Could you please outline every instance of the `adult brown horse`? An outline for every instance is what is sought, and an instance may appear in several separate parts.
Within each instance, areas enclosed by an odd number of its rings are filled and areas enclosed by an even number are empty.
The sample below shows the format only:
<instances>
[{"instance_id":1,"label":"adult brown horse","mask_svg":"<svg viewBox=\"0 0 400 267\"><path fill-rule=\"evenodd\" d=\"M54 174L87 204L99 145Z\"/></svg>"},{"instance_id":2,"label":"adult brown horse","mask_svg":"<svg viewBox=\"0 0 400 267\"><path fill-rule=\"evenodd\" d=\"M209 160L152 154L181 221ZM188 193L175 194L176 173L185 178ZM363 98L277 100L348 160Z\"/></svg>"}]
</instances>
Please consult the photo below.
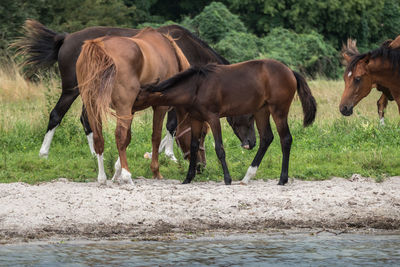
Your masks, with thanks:
<instances>
[{"instance_id":1,"label":"adult brown horse","mask_svg":"<svg viewBox=\"0 0 400 267\"><path fill-rule=\"evenodd\" d=\"M378 84L376 87L377 90L382 92L382 96L378 99L377 104L378 114L380 119L380 123L384 126L384 112L387 106L389 100L392 101L394 100L388 88L385 87ZM347 65L351 60L351 58L360 54L356 45L356 40L350 39L350 37L347 41L347 45L343 45L341 53L344 60L343 64L347 66Z\"/></svg>"},{"instance_id":2,"label":"adult brown horse","mask_svg":"<svg viewBox=\"0 0 400 267\"><path fill-rule=\"evenodd\" d=\"M104 140L102 134L102 120L110 112L109 107L114 107L117 120L117 124L115 132L116 141L119 154L114 179L127 183L132 183L131 175L129 171L126 154L126 149L130 142L131 136L132 108L141 85L168 78L182 70L189 68L189 63L181 50L172 39L148 27L133 37L118 37L114 36L102 37L85 42L76 64L77 78L81 96L87 111L89 123L93 131L94 148L98 158L99 171L98 178L98 183L106 183L106 178L103 163ZM156 117L166 113L168 107L156 107L154 117L153 132L161 131L162 121ZM153 166L153 160L151 167L156 177L161 177L157 166ZM156 148L153 147L154 158L158 158L158 143ZM163 113L156 110L163 110Z\"/></svg>"},{"instance_id":3,"label":"adult brown horse","mask_svg":"<svg viewBox=\"0 0 400 267\"><path fill-rule=\"evenodd\" d=\"M304 126L308 126L314 121L316 112L316 103L304 78L299 74L291 70L283 64L274 60L253 60L227 66L221 65L208 65L204 67L193 67L157 85L150 85L141 90L135 105L144 107L158 105L170 105L184 108L190 115L192 126L191 153L190 165L186 178L183 183L190 183L195 175L196 154L198 150L201 128L204 121L208 122L214 135L216 154L222 165L225 184L231 184L231 179L225 159L225 153L222 142L220 119L222 117L244 114L253 114L255 119L260 138L260 145L255 157L242 181L245 185L255 175L260 163L273 139L273 135L270 124L270 114L275 122L280 138L283 156L281 173L279 185L284 185L288 180L288 171L290 151L292 140L287 121L289 109L297 88L302 105L304 114Z\"/></svg>"},{"instance_id":4,"label":"adult brown horse","mask_svg":"<svg viewBox=\"0 0 400 267\"><path fill-rule=\"evenodd\" d=\"M84 41L93 39L104 36L121 36L130 37L136 35L140 30L136 29L105 27L92 27L70 34L54 32L35 20L27 20L24 27L25 34L15 45L25 56L25 63L29 63L35 70L53 65L54 63L58 62L62 83L62 93L55 107L51 112L45 137L39 155L47 157L55 130L72 104L79 95L79 90L77 84L75 65ZM178 25L169 25L158 28L157 32L171 35L191 65L212 63L225 64L230 64L227 60L214 51L210 46L186 29ZM245 148L250 148L254 147L256 140L254 128L254 119L250 116L242 116L227 119ZM84 127L89 143L93 143L92 131L88 121L84 107L83 106L82 111L81 121ZM176 126L176 117L169 113L167 127L172 135L175 130ZM154 134L159 135L161 139L161 132Z\"/></svg>"},{"instance_id":5,"label":"adult brown horse","mask_svg":"<svg viewBox=\"0 0 400 267\"><path fill-rule=\"evenodd\" d=\"M369 94L374 85L378 84L387 88L390 94L396 102L400 111L400 47L396 45L399 43L400 35L395 41L386 42L376 49L365 53L356 55L346 59L348 63L343 77L345 82L345 87L339 107L341 113L346 116L350 116L353 112L353 108L358 104L360 100Z\"/></svg>"}]
</instances>

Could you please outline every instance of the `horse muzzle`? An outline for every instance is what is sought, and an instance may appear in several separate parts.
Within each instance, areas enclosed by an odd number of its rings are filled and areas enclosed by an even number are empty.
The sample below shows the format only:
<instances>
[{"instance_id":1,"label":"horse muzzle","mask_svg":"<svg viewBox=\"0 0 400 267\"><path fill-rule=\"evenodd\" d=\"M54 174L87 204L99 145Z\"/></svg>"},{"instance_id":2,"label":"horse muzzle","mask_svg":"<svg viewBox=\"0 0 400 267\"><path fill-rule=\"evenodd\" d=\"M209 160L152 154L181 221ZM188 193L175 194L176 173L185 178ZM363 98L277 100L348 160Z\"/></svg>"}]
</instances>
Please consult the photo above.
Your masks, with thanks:
<instances>
[{"instance_id":1,"label":"horse muzzle","mask_svg":"<svg viewBox=\"0 0 400 267\"><path fill-rule=\"evenodd\" d=\"M245 140L247 141L242 142L241 146L243 149L250 150L253 148L254 148L255 144L255 142L251 142L250 140Z\"/></svg>"},{"instance_id":2,"label":"horse muzzle","mask_svg":"<svg viewBox=\"0 0 400 267\"><path fill-rule=\"evenodd\" d=\"M353 114L353 106L349 106L343 105L344 106L340 106L340 112L343 114L341 115L348 116L349 116Z\"/></svg>"}]
</instances>

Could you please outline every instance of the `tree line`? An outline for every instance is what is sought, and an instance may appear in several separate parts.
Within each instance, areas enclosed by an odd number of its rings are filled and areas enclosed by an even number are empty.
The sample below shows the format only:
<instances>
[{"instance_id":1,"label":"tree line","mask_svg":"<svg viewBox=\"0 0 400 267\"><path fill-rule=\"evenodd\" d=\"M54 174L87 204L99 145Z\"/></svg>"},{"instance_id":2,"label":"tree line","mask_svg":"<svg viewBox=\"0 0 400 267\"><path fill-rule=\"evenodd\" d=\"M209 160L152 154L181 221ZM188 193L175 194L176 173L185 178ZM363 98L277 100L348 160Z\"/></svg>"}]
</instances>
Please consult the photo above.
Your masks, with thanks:
<instances>
[{"instance_id":1,"label":"tree line","mask_svg":"<svg viewBox=\"0 0 400 267\"><path fill-rule=\"evenodd\" d=\"M91 26L113 26L139 28L146 26L157 26L174 23L184 26L193 31L233 63L249 59L267 57L277 59L302 72L311 76L322 75L333 78L338 77L341 68L338 54L342 43L349 37L355 38L361 51L374 48L387 39L394 39L400 32L400 1L396 0L226 0L217 1L207 0L72 0L65 1L50 0L2 0L0 6L0 49L5 52L10 41L19 36L21 27L27 18L35 19L52 29L61 32L73 32Z\"/></svg>"}]
</instances>

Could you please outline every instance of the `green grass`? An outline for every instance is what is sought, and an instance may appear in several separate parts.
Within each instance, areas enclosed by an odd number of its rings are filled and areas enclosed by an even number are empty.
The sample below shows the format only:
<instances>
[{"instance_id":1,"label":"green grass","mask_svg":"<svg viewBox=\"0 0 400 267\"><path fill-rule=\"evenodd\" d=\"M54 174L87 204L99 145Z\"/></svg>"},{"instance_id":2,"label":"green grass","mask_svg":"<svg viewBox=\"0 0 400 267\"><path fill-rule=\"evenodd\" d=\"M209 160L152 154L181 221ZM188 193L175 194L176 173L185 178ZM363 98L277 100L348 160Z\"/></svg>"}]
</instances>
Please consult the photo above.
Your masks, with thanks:
<instances>
[{"instance_id":1,"label":"green grass","mask_svg":"<svg viewBox=\"0 0 400 267\"><path fill-rule=\"evenodd\" d=\"M374 92L360 103L355 109L355 114L351 117L342 117L337 109L343 86L342 81L331 81L317 80L309 83L318 103L317 121L310 127L303 128L301 106L297 98L292 105L289 122L293 140L290 161L289 176L304 179L326 179L332 177L349 177L355 173L380 179L386 177L400 174L400 133L397 108L393 101L389 105L385 127L379 126L375 103L380 94ZM7 90L0 87L0 147L0 182L21 182L35 183L63 177L76 181L95 181L97 176L97 160L90 154L85 135L79 121L81 104L79 99L72 108L56 131L48 159L40 159L38 154L47 125L49 112L57 100L60 92L54 85L59 81L52 81L39 86L34 95L25 96L20 92L16 98ZM151 150L151 126L152 112L148 110L135 115L132 128L132 140L127 152L130 166L133 177L143 176L151 179L150 161L142 157L144 153ZM233 179L238 181L242 178L255 155L257 147L251 151L241 150L239 140L235 137L226 120L222 119L223 140L229 169ZM262 162L257 174L256 178L279 178L281 166L281 153L279 137L273 124L275 138ZM206 137L207 165L203 173L196 176L195 181L223 181L222 169L215 154L212 134ZM179 161L176 165L161 154L160 161L160 170L164 177L183 180L189 163L182 159L182 153L175 147L175 153ZM112 177L114 163L117 158L117 151L113 133L115 124L112 118L105 130L105 164L107 176Z\"/></svg>"}]
</instances>

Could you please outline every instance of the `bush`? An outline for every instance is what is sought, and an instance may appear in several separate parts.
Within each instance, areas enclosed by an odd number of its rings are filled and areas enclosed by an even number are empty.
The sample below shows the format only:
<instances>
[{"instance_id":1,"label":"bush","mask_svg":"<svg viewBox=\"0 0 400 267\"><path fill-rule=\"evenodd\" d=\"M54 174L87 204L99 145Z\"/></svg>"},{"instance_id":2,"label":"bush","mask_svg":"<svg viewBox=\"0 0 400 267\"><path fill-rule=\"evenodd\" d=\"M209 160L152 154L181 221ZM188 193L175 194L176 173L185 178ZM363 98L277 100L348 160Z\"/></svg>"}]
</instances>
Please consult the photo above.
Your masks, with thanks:
<instances>
[{"instance_id":1,"label":"bush","mask_svg":"<svg viewBox=\"0 0 400 267\"><path fill-rule=\"evenodd\" d=\"M241 32L232 31L227 34L223 39L214 46L217 52L226 58L232 63L240 62L257 58L261 56L262 41L256 36L252 34Z\"/></svg>"},{"instance_id":2,"label":"bush","mask_svg":"<svg viewBox=\"0 0 400 267\"><path fill-rule=\"evenodd\" d=\"M210 5L206 6L202 12L191 20L186 19L184 25L189 24L189 28L193 28L198 34L201 38L207 42L216 43L225 37L228 33L232 31L241 32L246 32L246 28L237 15L232 14L225 5L219 2L212 2Z\"/></svg>"},{"instance_id":3,"label":"bush","mask_svg":"<svg viewBox=\"0 0 400 267\"><path fill-rule=\"evenodd\" d=\"M276 28L271 31L271 33L262 39L262 47L263 57L276 59L301 72L310 76L323 75L330 78L337 78L340 68L338 52L332 45L325 41L321 35L315 32L307 34L298 34L290 30L280 28Z\"/></svg>"}]
</instances>

